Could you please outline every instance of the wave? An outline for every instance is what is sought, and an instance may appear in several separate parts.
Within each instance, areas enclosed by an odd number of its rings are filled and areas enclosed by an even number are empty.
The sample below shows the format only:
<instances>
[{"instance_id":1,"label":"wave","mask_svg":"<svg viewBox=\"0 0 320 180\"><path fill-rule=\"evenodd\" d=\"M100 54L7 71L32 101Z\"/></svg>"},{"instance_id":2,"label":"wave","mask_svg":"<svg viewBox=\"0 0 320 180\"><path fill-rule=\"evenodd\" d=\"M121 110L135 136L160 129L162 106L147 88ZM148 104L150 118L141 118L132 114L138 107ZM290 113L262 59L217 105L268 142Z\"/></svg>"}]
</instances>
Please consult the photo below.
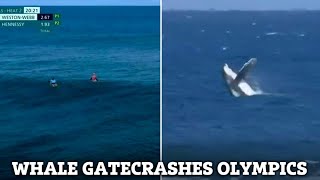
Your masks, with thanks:
<instances>
[{"instance_id":1,"label":"wave","mask_svg":"<svg viewBox=\"0 0 320 180\"><path fill-rule=\"evenodd\" d=\"M0 125L2 129L1 133L6 137L0 147L1 152L7 156L0 157L1 162L8 162L13 159L27 159L31 160L40 159L44 160L73 159L81 160L94 157L88 153L90 147L97 157L103 157L106 159L119 158L129 159L133 157L139 158L148 153L153 157L158 157L158 153L157 145L159 136L160 94L160 88L159 84L144 84L120 81L107 81L99 82L94 84L84 80L65 80L60 82L58 88L51 88L46 81L23 78L18 78L8 79L0 78L0 86L2 90L0 97L1 118Z\"/></svg>"},{"instance_id":2,"label":"wave","mask_svg":"<svg viewBox=\"0 0 320 180\"><path fill-rule=\"evenodd\" d=\"M90 47L95 47L98 45L105 46L109 44L115 46L133 44L147 45L152 45L155 41L159 41L159 33L155 33L141 34L138 33L134 34L107 34L109 35L102 34L88 35L87 33L81 34L73 34L70 32L67 37L66 34L57 35L52 37L47 37L45 42L42 37L39 35L35 36L31 42L28 37L21 37L19 36L15 37L11 37L10 40L0 41L0 45L12 46L16 46L18 42L25 42L23 46L34 46L38 47L44 44L49 45L55 45L63 40L65 46L82 46L86 45Z\"/></svg>"},{"instance_id":3,"label":"wave","mask_svg":"<svg viewBox=\"0 0 320 180\"><path fill-rule=\"evenodd\" d=\"M281 93L271 92L267 92L264 90L263 90L258 86L254 86L253 89L253 93L250 95L248 96L267 96L278 97L289 98L287 94Z\"/></svg>"},{"instance_id":4,"label":"wave","mask_svg":"<svg viewBox=\"0 0 320 180\"><path fill-rule=\"evenodd\" d=\"M9 110L10 107L19 107L25 110L38 108L45 109L46 107L50 108L53 106L63 106L68 107L69 105L73 107L80 107L82 108L86 106L90 109L87 105L91 103L100 110L104 107L109 106L119 106L119 103L122 103L132 99L141 100L141 103L153 103L142 98L152 96L152 100L156 101L157 96L159 93L159 84L143 84L131 82L107 81L92 83L90 81L80 80L65 80L59 83L59 85L56 89L49 86L48 82L23 78L16 78L7 80L0 79L0 87L3 91L0 95L0 107ZM120 105L124 108L125 105Z\"/></svg>"},{"instance_id":5,"label":"wave","mask_svg":"<svg viewBox=\"0 0 320 180\"><path fill-rule=\"evenodd\" d=\"M278 32L268 32L264 34L268 36L274 35L278 35L280 33Z\"/></svg>"}]
</instances>

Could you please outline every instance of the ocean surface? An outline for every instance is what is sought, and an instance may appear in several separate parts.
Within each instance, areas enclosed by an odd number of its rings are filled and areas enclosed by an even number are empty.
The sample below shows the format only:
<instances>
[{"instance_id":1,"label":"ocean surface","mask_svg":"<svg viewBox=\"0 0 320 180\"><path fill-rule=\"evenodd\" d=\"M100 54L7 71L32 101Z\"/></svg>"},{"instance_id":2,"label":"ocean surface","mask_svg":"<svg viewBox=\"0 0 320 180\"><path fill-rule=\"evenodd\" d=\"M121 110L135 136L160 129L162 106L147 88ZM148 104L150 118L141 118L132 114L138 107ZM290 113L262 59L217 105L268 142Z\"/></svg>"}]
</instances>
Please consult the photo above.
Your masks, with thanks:
<instances>
[{"instance_id":1,"label":"ocean surface","mask_svg":"<svg viewBox=\"0 0 320 180\"><path fill-rule=\"evenodd\" d=\"M29 26L24 29L12 29L4 28L0 29L0 131L0 162L1 179L9 177L13 174L11 164L12 160L25 161L128 161L133 160L158 161L160 156L159 142L160 136L160 69L160 34L159 7L42 7L41 12L46 13L61 13L61 26L53 29L51 33L41 33L37 27ZM59 85L58 89L49 87L48 81L51 77L55 77ZM94 84L88 80L93 72L97 74L99 82Z\"/></svg>"},{"instance_id":2,"label":"ocean surface","mask_svg":"<svg viewBox=\"0 0 320 180\"><path fill-rule=\"evenodd\" d=\"M316 165L319 171L320 149L320 113L319 109L320 91L320 55L319 51L320 33L320 11L267 11L263 12L227 11L164 11L163 17L163 160L205 160L209 161L234 160L277 160L308 160ZM249 82L254 86L262 91L260 95L236 98L231 95L222 76L222 67L226 63L236 72L251 58L257 58L257 65L249 74Z\"/></svg>"}]
</instances>

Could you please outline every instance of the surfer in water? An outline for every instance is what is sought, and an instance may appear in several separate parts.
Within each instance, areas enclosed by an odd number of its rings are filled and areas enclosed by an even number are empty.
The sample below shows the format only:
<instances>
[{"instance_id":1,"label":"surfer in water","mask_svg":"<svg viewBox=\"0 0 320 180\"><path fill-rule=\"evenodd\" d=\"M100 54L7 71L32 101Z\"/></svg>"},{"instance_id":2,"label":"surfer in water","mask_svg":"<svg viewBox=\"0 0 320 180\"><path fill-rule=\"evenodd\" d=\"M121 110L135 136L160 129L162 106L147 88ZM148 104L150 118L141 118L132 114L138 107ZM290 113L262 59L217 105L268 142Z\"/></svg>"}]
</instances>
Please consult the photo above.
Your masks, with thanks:
<instances>
[{"instance_id":1,"label":"surfer in water","mask_svg":"<svg viewBox=\"0 0 320 180\"><path fill-rule=\"evenodd\" d=\"M55 87L59 86L58 85L56 80L53 76L50 81L49 79L50 86Z\"/></svg>"},{"instance_id":2,"label":"surfer in water","mask_svg":"<svg viewBox=\"0 0 320 180\"><path fill-rule=\"evenodd\" d=\"M97 82L98 80L98 79L95 73L93 73L90 79L92 82Z\"/></svg>"}]
</instances>

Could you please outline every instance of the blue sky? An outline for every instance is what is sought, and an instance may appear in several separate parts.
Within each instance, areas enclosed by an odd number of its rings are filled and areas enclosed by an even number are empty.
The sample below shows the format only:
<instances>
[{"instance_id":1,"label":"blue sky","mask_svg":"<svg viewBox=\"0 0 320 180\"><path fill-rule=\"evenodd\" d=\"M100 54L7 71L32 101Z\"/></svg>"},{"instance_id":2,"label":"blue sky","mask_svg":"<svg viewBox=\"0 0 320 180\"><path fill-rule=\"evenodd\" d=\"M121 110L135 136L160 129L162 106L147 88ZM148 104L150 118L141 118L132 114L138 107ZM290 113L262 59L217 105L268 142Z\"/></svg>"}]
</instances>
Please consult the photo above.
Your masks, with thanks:
<instances>
[{"instance_id":1,"label":"blue sky","mask_svg":"<svg viewBox=\"0 0 320 180\"><path fill-rule=\"evenodd\" d=\"M320 0L162 0L163 9L179 9L184 10L188 9L193 10L205 10L209 9L224 10L288 10L297 9L320 10Z\"/></svg>"},{"instance_id":2,"label":"blue sky","mask_svg":"<svg viewBox=\"0 0 320 180\"><path fill-rule=\"evenodd\" d=\"M14 6L39 5L49 5L47 6L54 5L75 5L73 6L82 5L126 5L143 6L148 5L146 6L153 5L160 5L160 0L0 0L0 6L6 6L10 5Z\"/></svg>"}]
</instances>

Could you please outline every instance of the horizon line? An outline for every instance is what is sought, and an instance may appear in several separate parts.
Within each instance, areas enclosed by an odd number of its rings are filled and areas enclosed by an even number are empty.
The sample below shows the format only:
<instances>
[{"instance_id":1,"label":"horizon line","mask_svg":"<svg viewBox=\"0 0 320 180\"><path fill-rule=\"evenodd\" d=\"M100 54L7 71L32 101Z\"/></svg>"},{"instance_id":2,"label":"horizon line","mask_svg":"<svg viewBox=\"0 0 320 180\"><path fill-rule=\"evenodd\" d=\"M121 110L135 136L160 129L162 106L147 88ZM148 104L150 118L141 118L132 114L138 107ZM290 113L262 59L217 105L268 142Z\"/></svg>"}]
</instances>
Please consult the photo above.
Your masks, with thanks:
<instances>
[{"instance_id":1,"label":"horizon line","mask_svg":"<svg viewBox=\"0 0 320 180\"><path fill-rule=\"evenodd\" d=\"M257 12L262 11L260 12L265 11L320 11L320 9L268 9L262 10L246 9L224 9L226 10L222 9L164 9L161 11L165 12L163 11L202 11L213 12L230 11L252 11Z\"/></svg>"}]
</instances>

